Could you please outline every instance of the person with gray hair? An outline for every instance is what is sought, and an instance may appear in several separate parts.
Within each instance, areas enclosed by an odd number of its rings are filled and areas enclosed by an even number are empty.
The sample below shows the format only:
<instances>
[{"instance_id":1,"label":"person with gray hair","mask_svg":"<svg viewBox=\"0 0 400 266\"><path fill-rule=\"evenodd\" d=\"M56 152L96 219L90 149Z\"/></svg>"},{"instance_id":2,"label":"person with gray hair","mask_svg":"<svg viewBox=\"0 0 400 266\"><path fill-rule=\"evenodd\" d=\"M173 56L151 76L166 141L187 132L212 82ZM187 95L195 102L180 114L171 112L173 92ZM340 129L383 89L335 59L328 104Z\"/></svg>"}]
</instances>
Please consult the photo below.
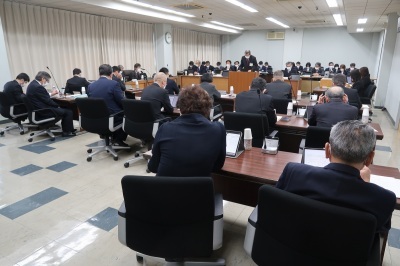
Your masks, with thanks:
<instances>
[{"instance_id":1,"label":"person with gray hair","mask_svg":"<svg viewBox=\"0 0 400 266\"><path fill-rule=\"evenodd\" d=\"M173 114L173 108L169 99L168 92L165 88L167 84L167 75L162 72L158 72L154 77L154 83L148 86L144 89L142 93L141 100L145 100L151 102L154 113L157 119L165 118L161 112L161 108L164 108L164 112L168 114Z\"/></svg>"},{"instance_id":2,"label":"person with gray hair","mask_svg":"<svg viewBox=\"0 0 400 266\"><path fill-rule=\"evenodd\" d=\"M314 106L308 120L308 124L311 126L330 127L341 121L348 120L356 120L358 116L358 112L357 108L353 106L348 104L348 99L342 88L337 86L329 88L324 95L320 95L318 100L318 104Z\"/></svg>"},{"instance_id":3,"label":"person with gray hair","mask_svg":"<svg viewBox=\"0 0 400 266\"><path fill-rule=\"evenodd\" d=\"M267 83L266 85L266 89L264 90L264 94L267 94L271 96L275 99L292 99L292 86L284 82L283 73L281 70L278 70L273 73L273 80L271 83Z\"/></svg>"},{"instance_id":4,"label":"person with gray hair","mask_svg":"<svg viewBox=\"0 0 400 266\"><path fill-rule=\"evenodd\" d=\"M246 50L244 56L242 56L238 71L250 72L253 71L253 72L258 71L258 65L256 57L252 55L250 50Z\"/></svg>"},{"instance_id":5,"label":"person with gray hair","mask_svg":"<svg viewBox=\"0 0 400 266\"><path fill-rule=\"evenodd\" d=\"M298 69L294 64L294 63L289 61L287 62L286 63L286 67L283 71L284 78L285 77L291 77L293 73L293 75L298 75L299 73L298 74Z\"/></svg>"},{"instance_id":6,"label":"person with gray hair","mask_svg":"<svg viewBox=\"0 0 400 266\"><path fill-rule=\"evenodd\" d=\"M268 123L270 128L274 126L277 120L271 96L262 93L266 87L266 81L262 78L257 77L253 79L248 91L240 92L242 93L237 94L235 104L235 112L253 113L266 114L268 118Z\"/></svg>"},{"instance_id":7,"label":"person with gray hair","mask_svg":"<svg viewBox=\"0 0 400 266\"><path fill-rule=\"evenodd\" d=\"M346 84L347 78L344 74L337 74L333 76L332 81L333 85L341 87L346 95L347 95L349 104L354 106L359 110L361 109L362 105L360 98L358 94L357 90L346 88Z\"/></svg>"},{"instance_id":8,"label":"person with gray hair","mask_svg":"<svg viewBox=\"0 0 400 266\"><path fill-rule=\"evenodd\" d=\"M396 202L396 195L392 192L374 184L370 183L370 171L368 167L372 162L374 156L374 152L376 140L374 129L370 126L357 121L342 121L334 126L331 130L330 134L329 143L325 143L325 156L329 159L330 163L324 167L318 167L297 163L288 163L284 169L280 177L276 186L277 188L319 201L348 208L367 212L375 216L377 221L376 232L386 234L391 227L391 218Z\"/></svg>"},{"instance_id":9,"label":"person with gray hair","mask_svg":"<svg viewBox=\"0 0 400 266\"><path fill-rule=\"evenodd\" d=\"M200 87L206 91L210 97L214 105L214 101L219 99L221 98L221 94L220 93L212 83L213 82L213 78L212 74L208 73L206 73L202 75L201 80Z\"/></svg>"}]
</instances>

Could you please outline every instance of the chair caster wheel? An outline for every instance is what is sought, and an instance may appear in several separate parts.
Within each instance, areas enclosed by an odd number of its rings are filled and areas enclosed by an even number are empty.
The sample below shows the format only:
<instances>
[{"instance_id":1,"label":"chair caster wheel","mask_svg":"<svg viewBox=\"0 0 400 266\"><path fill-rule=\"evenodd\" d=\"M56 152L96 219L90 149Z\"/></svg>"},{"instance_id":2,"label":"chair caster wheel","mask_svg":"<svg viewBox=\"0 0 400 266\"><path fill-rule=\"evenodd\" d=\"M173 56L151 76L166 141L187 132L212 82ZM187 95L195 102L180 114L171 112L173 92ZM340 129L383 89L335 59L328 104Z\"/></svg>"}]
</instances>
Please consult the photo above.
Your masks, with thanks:
<instances>
[{"instance_id":1,"label":"chair caster wheel","mask_svg":"<svg viewBox=\"0 0 400 266\"><path fill-rule=\"evenodd\" d=\"M4 132L0 132L0 135L3 136L4 134Z\"/></svg>"},{"instance_id":2,"label":"chair caster wheel","mask_svg":"<svg viewBox=\"0 0 400 266\"><path fill-rule=\"evenodd\" d=\"M147 171L145 172L150 173L150 170L148 169L145 170Z\"/></svg>"},{"instance_id":3,"label":"chair caster wheel","mask_svg":"<svg viewBox=\"0 0 400 266\"><path fill-rule=\"evenodd\" d=\"M92 153L92 149L89 149L88 148L87 153Z\"/></svg>"},{"instance_id":4,"label":"chair caster wheel","mask_svg":"<svg viewBox=\"0 0 400 266\"><path fill-rule=\"evenodd\" d=\"M143 259L144 260L142 256L136 255L137 262L142 263L143 263Z\"/></svg>"},{"instance_id":5,"label":"chair caster wheel","mask_svg":"<svg viewBox=\"0 0 400 266\"><path fill-rule=\"evenodd\" d=\"M32 140L34 139L30 138L29 137L28 142L32 142Z\"/></svg>"},{"instance_id":6,"label":"chair caster wheel","mask_svg":"<svg viewBox=\"0 0 400 266\"><path fill-rule=\"evenodd\" d=\"M30 136L33 136L34 134L35 133L30 133Z\"/></svg>"},{"instance_id":7,"label":"chair caster wheel","mask_svg":"<svg viewBox=\"0 0 400 266\"><path fill-rule=\"evenodd\" d=\"M24 135L24 133L26 132L22 131L21 130L20 135Z\"/></svg>"},{"instance_id":8,"label":"chair caster wheel","mask_svg":"<svg viewBox=\"0 0 400 266\"><path fill-rule=\"evenodd\" d=\"M114 161L118 161L118 157L114 157Z\"/></svg>"},{"instance_id":9,"label":"chair caster wheel","mask_svg":"<svg viewBox=\"0 0 400 266\"><path fill-rule=\"evenodd\" d=\"M135 157L139 157L140 155L137 153L135 153Z\"/></svg>"},{"instance_id":10,"label":"chair caster wheel","mask_svg":"<svg viewBox=\"0 0 400 266\"><path fill-rule=\"evenodd\" d=\"M124 166L126 168L130 167L129 166L129 163L125 163Z\"/></svg>"},{"instance_id":11,"label":"chair caster wheel","mask_svg":"<svg viewBox=\"0 0 400 266\"><path fill-rule=\"evenodd\" d=\"M92 161L92 157L88 157L87 160L87 162L91 162Z\"/></svg>"},{"instance_id":12,"label":"chair caster wheel","mask_svg":"<svg viewBox=\"0 0 400 266\"><path fill-rule=\"evenodd\" d=\"M49 139L52 141L53 141L56 139L54 138Z\"/></svg>"}]
</instances>

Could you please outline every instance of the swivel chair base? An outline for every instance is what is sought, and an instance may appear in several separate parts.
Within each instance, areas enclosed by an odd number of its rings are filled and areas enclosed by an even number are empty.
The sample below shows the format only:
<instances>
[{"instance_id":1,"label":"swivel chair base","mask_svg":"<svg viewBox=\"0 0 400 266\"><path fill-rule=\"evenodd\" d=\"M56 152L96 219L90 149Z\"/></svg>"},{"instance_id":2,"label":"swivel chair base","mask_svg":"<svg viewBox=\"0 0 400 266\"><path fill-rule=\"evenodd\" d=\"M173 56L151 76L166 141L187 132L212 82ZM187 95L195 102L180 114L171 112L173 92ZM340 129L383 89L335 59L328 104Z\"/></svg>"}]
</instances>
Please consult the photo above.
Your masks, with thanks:
<instances>
[{"instance_id":1,"label":"swivel chair base","mask_svg":"<svg viewBox=\"0 0 400 266\"><path fill-rule=\"evenodd\" d=\"M58 128L59 129L54 129L48 128L50 129L45 129L41 131L37 132L34 132L30 134L30 139L29 137L28 142L32 142L33 138L39 136L47 134L50 138L51 141L54 141L55 139L55 135L52 133L62 133L62 129Z\"/></svg>"},{"instance_id":2,"label":"swivel chair base","mask_svg":"<svg viewBox=\"0 0 400 266\"><path fill-rule=\"evenodd\" d=\"M89 153L87 160L88 162L92 161L92 157L97 154L101 152L106 151L112 155L115 161L119 160L118 159L118 156L115 150L122 150L122 149L126 150L130 150L132 148L128 147L119 146L115 146L108 144L111 142L104 140L104 145L96 146L97 147L92 147L86 151Z\"/></svg>"},{"instance_id":3,"label":"swivel chair base","mask_svg":"<svg viewBox=\"0 0 400 266\"><path fill-rule=\"evenodd\" d=\"M153 257L137 252L137 253L136 257L138 262L142 263L145 258L151 259L150 260L159 262L164 263L165 266L200 266L202 265L207 266L205 265L212 266L225 266L226 264L225 259L218 258L214 259L213 258L196 260L197 259L191 259L188 261L167 261L163 258Z\"/></svg>"},{"instance_id":4,"label":"swivel chair base","mask_svg":"<svg viewBox=\"0 0 400 266\"><path fill-rule=\"evenodd\" d=\"M14 129L19 129L20 133L20 135L22 135L26 132L25 131L24 127L37 127L36 125L26 124L13 124L15 125L7 126L3 129L1 129L0 134L0 136L3 136L5 132L7 132Z\"/></svg>"}]
</instances>

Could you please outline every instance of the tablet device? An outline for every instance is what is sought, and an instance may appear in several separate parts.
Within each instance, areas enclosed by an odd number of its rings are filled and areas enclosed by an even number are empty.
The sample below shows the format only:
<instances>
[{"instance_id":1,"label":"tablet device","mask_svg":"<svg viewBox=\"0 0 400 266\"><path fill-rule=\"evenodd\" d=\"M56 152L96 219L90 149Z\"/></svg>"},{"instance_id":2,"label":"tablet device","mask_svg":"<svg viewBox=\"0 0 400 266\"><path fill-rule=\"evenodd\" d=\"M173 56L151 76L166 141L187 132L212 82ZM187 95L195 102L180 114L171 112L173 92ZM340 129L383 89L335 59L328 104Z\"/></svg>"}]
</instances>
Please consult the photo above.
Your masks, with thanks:
<instances>
[{"instance_id":1,"label":"tablet device","mask_svg":"<svg viewBox=\"0 0 400 266\"><path fill-rule=\"evenodd\" d=\"M242 132L238 131L234 131L228 130L226 132L226 157L232 158L236 158L243 152L244 148L242 136Z\"/></svg>"},{"instance_id":2,"label":"tablet device","mask_svg":"<svg viewBox=\"0 0 400 266\"><path fill-rule=\"evenodd\" d=\"M170 102L172 106L172 107L176 108L178 97L178 95L169 95Z\"/></svg>"},{"instance_id":3,"label":"tablet device","mask_svg":"<svg viewBox=\"0 0 400 266\"><path fill-rule=\"evenodd\" d=\"M304 120L308 121L308 119L312 112L313 108L313 106L307 106L306 109L305 113L303 119L304 117Z\"/></svg>"}]
</instances>

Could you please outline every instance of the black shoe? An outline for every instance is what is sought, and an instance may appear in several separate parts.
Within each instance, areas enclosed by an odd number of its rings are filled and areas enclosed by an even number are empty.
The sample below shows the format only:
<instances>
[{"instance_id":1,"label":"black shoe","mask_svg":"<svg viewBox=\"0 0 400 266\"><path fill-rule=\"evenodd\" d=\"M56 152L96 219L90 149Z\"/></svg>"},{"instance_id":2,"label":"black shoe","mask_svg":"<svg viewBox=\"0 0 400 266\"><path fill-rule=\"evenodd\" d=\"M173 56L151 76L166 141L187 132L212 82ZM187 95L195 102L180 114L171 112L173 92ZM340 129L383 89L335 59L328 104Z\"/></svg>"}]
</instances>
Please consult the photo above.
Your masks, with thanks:
<instances>
[{"instance_id":1,"label":"black shoe","mask_svg":"<svg viewBox=\"0 0 400 266\"><path fill-rule=\"evenodd\" d=\"M76 133L74 132L62 132L62 137L71 137L76 136Z\"/></svg>"},{"instance_id":2,"label":"black shoe","mask_svg":"<svg viewBox=\"0 0 400 266\"><path fill-rule=\"evenodd\" d=\"M74 129L70 132L75 133L77 132L77 129Z\"/></svg>"},{"instance_id":3,"label":"black shoe","mask_svg":"<svg viewBox=\"0 0 400 266\"><path fill-rule=\"evenodd\" d=\"M115 140L115 143L114 141L113 146L128 147L130 146L123 141L121 140Z\"/></svg>"}]
</instances>

